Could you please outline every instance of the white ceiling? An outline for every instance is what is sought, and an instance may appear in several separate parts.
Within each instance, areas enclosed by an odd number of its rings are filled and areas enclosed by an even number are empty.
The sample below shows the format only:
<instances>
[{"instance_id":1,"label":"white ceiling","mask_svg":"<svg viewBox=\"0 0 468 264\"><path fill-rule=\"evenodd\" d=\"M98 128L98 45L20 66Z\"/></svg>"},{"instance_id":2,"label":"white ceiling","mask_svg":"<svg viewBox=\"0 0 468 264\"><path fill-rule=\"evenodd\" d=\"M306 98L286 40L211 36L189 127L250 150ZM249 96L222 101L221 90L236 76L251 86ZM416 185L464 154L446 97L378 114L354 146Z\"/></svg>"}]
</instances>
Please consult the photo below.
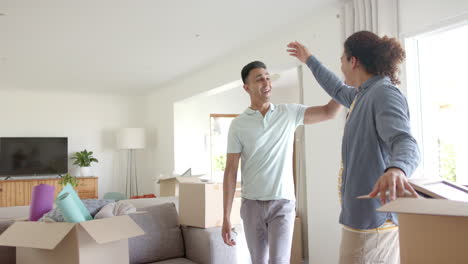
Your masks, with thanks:
<instances>
[{"instance_id":1,"label":"white ceiling","mask_svg":"<svg viewBox=\"0 0 468 264\"><path fill-rule=\"evenodd\" d=\"M0 65L0 89L43 90L51 90L112 93L117 94L142 94L180 76L194 71L227 54L231 53L293 21L301 19L323 4L337 2L333 0L298 0L294 1L274 0L140 0L81 0L77 1L65 0L0 0Z\"/></svg>"}]
</instances>

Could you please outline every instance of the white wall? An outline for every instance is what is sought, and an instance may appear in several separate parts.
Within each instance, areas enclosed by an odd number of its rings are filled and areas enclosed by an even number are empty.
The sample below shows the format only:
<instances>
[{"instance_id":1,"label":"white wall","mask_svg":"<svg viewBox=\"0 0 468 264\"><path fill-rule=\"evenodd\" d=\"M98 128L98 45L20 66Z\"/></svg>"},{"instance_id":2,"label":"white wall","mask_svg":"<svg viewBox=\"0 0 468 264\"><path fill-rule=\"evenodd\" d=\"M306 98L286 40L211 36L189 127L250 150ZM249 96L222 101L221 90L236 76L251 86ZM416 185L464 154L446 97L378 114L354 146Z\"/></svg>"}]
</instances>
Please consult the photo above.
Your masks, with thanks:
<instances>
[{"instance_id":1,"label":"white wall","mask_svg":"<svg viewBox=\"0 0 468 264\"><path fill-rule=\"evenodd\" d=\"M192 174L210 174L210 158L209 145L210 123L210 114L241 114L248 105L249 99L248 95L240 86L235 88L216 94L207 96L203 95L188 99L174 104L174 129L175 133L174 140L175 151L174 168L176 172L181 173L188 168L192 168Z\"/></svg>"},{"instance_id":2,"label":"white wall","mask_svg":"<svg viewBox=\"0 0 468 264\"><path fill-rule=\"evenodd\" d=\"M458 22L462 19L468 19L468 1L462 0L447 0L443 1L437 0L399 0L399 33L404 36L408 36L421 33L427 30L434 30L434 26L447 26L451 23Z\"/></svg>"},{"instance_id":3,"label":"white wall","mask_svg":"<svg viewBox=\"0 0 468 264\"><path fill-rule=\"evenodd\" d=\"M235 81L230 89L217 88L205 93L174 103L174 147L175 151L174 166L174 170L179 174L191 167L193 174L210 174L210 154L209 150L210 114L241 114L250 104L250 100L249 96L242 87L241 81ZM297 69L294 68L280 73L270 74L273 76L279 76L272 81L273 94L271 100L274 103L298 103L300 99L299 95L298 76Z\"/></svg>"},{"instance_id":4,"label":"white wall","mask_svg":"<svg viewBox=\"0 0 468 264\"><path fill-rule=\"evenodd\" d=\"M74 152L85 149L92 150L99 163L92 163L92 169L95 175L99 177L99 197L109 191L123 191L122 186L125 169L121 167L125 162L125 156L117 151L115 141L115 131L122 127L141 126L145 116L141 112L141 100L137 97L100 95L96 94L77 94L50 92L4 91L0 91L0 136L19 137L68 137L68 150L70 155ZM79 175L79 169L69 161L69 172L73 175Z\"/></svg>"},{"instance_id":5,"label":"white wall","mask_svg":"<svg viewBox=\"0 0 468 264\"><path fill-rule=\"evenodd\" d=\"M335 72L339 72L339 58L341 54L341 25L338 17L339 8L334 6L327 6L310 15L306 20L292 24L287 28L280 29L272 35L262 38L241 50L219 60L214 65L209 65L197 72L171 83L159 90L154 92L147 98L149 115L148 124L155 132L157 145L152 154L152 168L155 174L172 172L174 163L174 119L172 109L175 102L185 99L210 89L238 80L240 76L240 70L245 64L253 60L262 60L269 66L271 71L278 72L293 68L298 64L295 59L286 54L286 46L288 42L296 40L302 41L310 47L312 51ZM322 125L307 127L306 134L307 194L309 201L308 214L310 263L336 263L340 237L340 231L338 223L338 216L339 208L336 189L336 178L340 158L341 124L339 119ZM328 102L328 97L312 79L310 72L306 69L304 73L307 77L304 81L305 90L304 95L305 104L322 104ZM147 179L147 186L151 186L151 179Z\"/></svg>"}]
</instances>

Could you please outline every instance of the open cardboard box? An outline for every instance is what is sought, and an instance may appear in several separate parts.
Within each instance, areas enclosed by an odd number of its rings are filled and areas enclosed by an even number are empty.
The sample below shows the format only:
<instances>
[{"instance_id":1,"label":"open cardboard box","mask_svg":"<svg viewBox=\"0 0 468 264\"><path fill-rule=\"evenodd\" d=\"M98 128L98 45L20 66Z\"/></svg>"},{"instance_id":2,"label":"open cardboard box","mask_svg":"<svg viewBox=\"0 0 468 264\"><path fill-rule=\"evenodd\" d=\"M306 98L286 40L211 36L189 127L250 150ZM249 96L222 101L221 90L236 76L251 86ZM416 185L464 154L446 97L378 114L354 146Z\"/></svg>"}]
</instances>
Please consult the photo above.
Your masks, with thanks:
<instances>
[{"instance_id":1,"label":"open cardboard box","mask_svg":"<svg viewBox=\"0 0 468 264\"><path fill-rule=\"evenodd\" d=\"M160 184L160 197L180 196L179 195L179 185L182 183L201 183L200 177L196 176L173 176L175 177L165 178L159 179L157 183Z\"/></svg>"},{"instance_id":2,"label":"open cardboard box","mask_svg":"<svg viewBox=\"0 0 468 264\"><path fill-rule=\"evenodd\" d=\"M205 228L222 226L223 220L223 183L180 183L179 204L179 218L180 224L190 226ZM241 202L241 197L234 197L231 213L231 225L241 224L240 212ZM240 193L235 194L240 196Z\"/></svg>"},{"instance_id":3,"label":"open cardboard box","mask_svg":"<svg viewBox=\"0 0 468 264\"><path fill-rule=\"evenodd\" d=\"M399 232L401 264L413 264L417 263L432 264L450 263L451 264L468 263L468 257L465 252L468 244L468 202L437 199L400 198L379 208L378 211L385 212L396 212L399 216Z\"/></svg>"},{"instance_id":4,"label":"open cardboard box","mask_svg":"<svg viewBox=\"0 0 468 264\"><path fill-rule=\"evenodd\" d=\"M118 263L129 264L128 238L145 234L144 231L128 216L117 216L115 217L76 223L56 222L54 223L19 221L14 223L4 232L0 236L0 245L17 247L16 252L16 264L27 264L31 263L40 264L46 264L64 263L71 264L94 263Z\"/></svg>"}]
</instances>

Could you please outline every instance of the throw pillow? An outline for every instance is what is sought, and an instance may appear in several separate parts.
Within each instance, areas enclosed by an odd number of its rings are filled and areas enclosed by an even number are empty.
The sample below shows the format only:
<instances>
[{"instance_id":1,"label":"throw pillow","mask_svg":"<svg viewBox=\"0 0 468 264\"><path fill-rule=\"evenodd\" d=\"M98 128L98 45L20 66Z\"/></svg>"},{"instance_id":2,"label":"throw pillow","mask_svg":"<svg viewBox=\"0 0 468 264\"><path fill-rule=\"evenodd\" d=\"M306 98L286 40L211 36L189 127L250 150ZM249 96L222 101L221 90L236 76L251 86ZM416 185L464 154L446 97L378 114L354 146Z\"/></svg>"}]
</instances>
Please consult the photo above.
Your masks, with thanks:
<instances>
[{"instance_id":1,"label":"throw pillow","mask_svg":"<svg viewBox=\"0 0 468 264\"><path fill-rule=\"evenodd\" d=\"M118 203L110 203L101 208L99 212L95 215L94 219L109 218L115 216L128 215L128 214L136 212L136 208L131 204L127 202L122 202Z\"/></svg>"}]
</instances>

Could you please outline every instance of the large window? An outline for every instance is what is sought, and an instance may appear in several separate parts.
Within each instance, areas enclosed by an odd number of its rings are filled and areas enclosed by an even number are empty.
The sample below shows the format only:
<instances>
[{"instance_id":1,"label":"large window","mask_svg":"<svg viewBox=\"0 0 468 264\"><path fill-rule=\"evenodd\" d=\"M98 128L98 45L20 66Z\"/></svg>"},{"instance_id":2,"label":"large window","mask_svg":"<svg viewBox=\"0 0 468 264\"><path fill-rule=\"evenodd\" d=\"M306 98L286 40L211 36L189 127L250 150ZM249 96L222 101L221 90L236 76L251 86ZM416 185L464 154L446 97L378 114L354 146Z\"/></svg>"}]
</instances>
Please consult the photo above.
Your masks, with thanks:
<instances>
[{"instance_id":1,"label":"large window","mask_svg":"<svg viewBox=\"0 0 468 264\"><path fill-rule=\"evenodd\" d=\"M232 121L237 115L235 114L210 114L210 147L211 169L211 174L213 181L218 182L223 182L224 173L226 162L227 141L229 128ZM237 174L240 175L240 169ZM241 179L238 175L238 181Z\"/></svg>"},{"instance_id":2,"label":"large window","mask_svg":"<svg viewBox=\"0 0 468 264\"><path fill-rule=\"evenodd\" d=\"M468 127L465 123L468 119L468 83L467 79L468 73L468 24L443 29L407 39L405 43L408 58L406 62L408 87L407 91L410 105L413 131L420 145L422 153L422 162L417 172L418 176L428 178L439 177L463 184L468 184Z\"/></svg>"}]
</instances>

